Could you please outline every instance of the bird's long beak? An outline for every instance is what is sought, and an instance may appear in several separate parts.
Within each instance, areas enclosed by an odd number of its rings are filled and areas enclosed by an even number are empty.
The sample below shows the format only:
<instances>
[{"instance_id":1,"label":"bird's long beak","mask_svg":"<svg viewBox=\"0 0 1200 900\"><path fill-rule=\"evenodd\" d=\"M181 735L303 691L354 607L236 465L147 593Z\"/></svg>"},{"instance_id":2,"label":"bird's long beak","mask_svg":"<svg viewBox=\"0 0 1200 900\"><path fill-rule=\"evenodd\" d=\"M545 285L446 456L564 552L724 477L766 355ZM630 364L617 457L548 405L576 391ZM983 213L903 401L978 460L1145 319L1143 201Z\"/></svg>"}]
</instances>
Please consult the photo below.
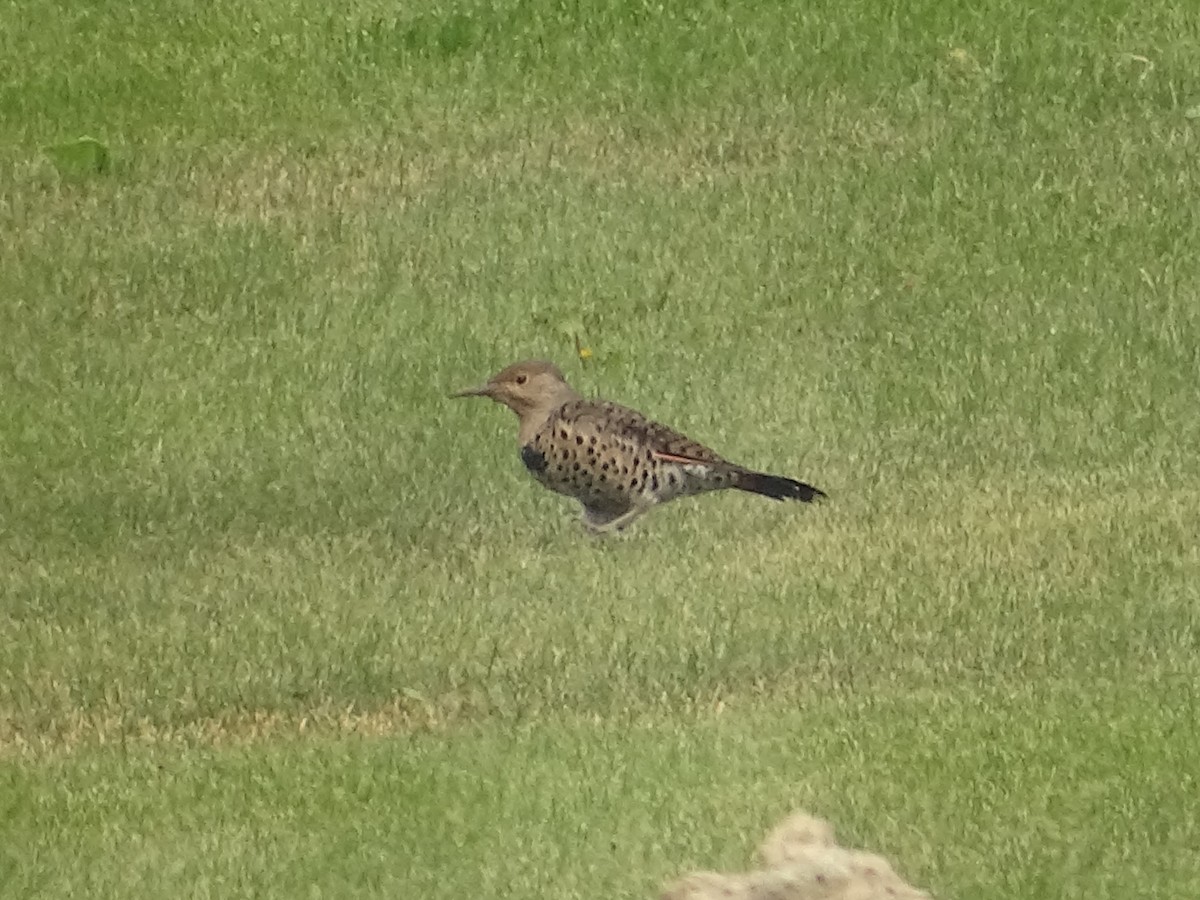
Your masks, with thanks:
<instances>
[{"instance_id":1,"label":"bird's long beak","mask_svg":"<svg viewBox=\"0 0 1200 900\"><path fill-rule=\"evenodd\" d=\"M452 398L471 397L478 396L489 397L493 397L493 387L489 384L484 384L457 392L450 395Z\"/></svg>"}]
</instances>

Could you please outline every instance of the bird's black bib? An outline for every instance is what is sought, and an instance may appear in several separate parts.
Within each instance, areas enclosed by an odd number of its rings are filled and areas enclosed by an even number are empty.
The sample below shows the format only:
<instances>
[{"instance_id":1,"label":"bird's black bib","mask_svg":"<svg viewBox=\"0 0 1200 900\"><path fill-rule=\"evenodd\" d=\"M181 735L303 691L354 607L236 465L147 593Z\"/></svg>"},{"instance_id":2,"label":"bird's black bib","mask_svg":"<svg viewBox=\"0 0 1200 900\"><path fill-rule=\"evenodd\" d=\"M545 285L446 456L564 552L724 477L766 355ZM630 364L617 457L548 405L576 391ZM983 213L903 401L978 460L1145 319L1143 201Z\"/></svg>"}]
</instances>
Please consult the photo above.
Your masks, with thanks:
<instances>
[{"instance_id":1,"label":"bird's black bib","mask_svg":"<svg viewBox=\"0 0 1200 900\"><path fill-rule=\"evenodd\" d=\"M535 475L539 474L545 471L547 467L547 460L545 454L531 445L526 445L521 447L520 452L520 456L523 463L530 472Z\"/></svg>"}]
</instances>

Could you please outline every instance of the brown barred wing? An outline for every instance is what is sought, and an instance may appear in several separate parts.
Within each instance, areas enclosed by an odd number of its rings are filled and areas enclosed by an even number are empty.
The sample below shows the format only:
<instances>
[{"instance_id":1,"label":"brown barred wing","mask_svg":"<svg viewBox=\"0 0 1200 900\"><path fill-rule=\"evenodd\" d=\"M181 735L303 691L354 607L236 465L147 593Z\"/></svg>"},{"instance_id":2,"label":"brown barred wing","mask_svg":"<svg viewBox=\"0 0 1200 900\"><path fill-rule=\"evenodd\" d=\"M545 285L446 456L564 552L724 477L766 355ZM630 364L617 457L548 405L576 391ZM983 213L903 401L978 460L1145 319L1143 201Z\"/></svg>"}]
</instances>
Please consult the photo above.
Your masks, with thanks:
<instances>
[{"instance_id":1,"label":"brown barred wing","mask_svg":"<svg viewBox=\"0 0 1200 900\"><path fill-rule=\"evenodd\" d=\"M620 446L648 451L654 458L676 458L683 461L721 466L730 464L711 449L667 426L648 418L635 410L614 403L589 401L576 401L565 406L560 413L563 418L576 420L608 435Z\"/></svg>"}]
</instances>

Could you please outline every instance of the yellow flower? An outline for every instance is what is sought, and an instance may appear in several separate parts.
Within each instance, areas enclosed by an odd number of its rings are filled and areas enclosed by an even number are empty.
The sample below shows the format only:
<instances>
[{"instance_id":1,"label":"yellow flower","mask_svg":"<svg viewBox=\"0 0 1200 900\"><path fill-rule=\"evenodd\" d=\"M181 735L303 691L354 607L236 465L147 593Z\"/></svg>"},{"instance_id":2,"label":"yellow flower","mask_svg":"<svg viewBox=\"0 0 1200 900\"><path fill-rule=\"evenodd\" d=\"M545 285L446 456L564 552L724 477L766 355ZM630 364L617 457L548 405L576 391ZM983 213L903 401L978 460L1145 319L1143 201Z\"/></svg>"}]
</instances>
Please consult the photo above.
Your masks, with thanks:
<instances>
[{"instance_id":1,"label":"yellow flower","mask_svg":"<svg viewBox=\"0 0 1200 900\"><path fill-rule=\"evenodd\" d=\"M586 360L592 358L594 352L588 347L580 347L578 350L578 354L581 360Z\"/></svg>"}]
</instances>

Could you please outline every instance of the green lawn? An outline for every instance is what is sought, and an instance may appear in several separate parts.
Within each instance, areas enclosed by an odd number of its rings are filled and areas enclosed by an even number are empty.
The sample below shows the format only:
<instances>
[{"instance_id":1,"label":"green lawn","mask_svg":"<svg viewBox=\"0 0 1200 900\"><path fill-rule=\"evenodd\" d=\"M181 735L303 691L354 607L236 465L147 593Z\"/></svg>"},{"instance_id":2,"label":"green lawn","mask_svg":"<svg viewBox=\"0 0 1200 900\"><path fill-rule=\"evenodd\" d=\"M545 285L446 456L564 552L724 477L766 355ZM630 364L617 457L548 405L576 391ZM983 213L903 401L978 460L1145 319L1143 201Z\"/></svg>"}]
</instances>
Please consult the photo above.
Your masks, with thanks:
<instances>
[{"instance_id":1,"label":"green lawn","mask_svg":"<svg viewBox=\"0 0 1200 900\"><path fill-rule=\"evenodd\" d=\"M647 897L686 869L745 867L760 835L796 805L833 820L845 842L878 850L941 899L1200 897L1200 540L1200 83L1195 76L1200 20L1177 3L983 2L648 3L641 0L428 4L230 0L197 7L148 3L8 4L0 14L0 693L0 896ZM587 537L570 503L538 488L522 471L509 412L446 395L526 356L555 358L579 388L636 406L747 464L805 479L832 495L815 508L723 494L667 505L614 541ZM88 134L111 151L104 172L56 163L49 148Z\"/></svg>"}]
</instances>

